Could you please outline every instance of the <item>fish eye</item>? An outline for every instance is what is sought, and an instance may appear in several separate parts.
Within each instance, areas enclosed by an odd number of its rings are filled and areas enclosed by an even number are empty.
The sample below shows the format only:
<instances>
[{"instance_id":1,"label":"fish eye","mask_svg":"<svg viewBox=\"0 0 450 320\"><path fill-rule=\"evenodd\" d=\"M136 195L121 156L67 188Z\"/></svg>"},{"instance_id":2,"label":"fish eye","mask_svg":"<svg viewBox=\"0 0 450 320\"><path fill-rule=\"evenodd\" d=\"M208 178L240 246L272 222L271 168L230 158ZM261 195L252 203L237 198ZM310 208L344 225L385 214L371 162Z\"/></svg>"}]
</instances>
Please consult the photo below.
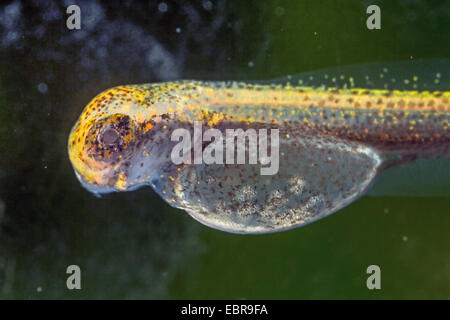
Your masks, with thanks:
<instances>
[{"instance_id":1,"label":"fish eye","mask_svg":"<svg viewBox=\"0 0 450 320\"><path fill-rule=\"evenodd\" d=\"M118 146L120 143L121 138L119 132L114 128L110 126L109 126L98 136L100 141L100 143L107 147L111 147Z\"/></svg>"},{"instance_id":2,"label":"fish eye","mask_svg":"<svg viewBox=\"0 0 450 320\"><path fill-rule=\"evenodd\" d=\"M135 126L132 120L127 115L116 114L100 120L94 123L87 135L85 148L88 155L98 161L108 162L115 161L125 156L130 153L135 140Z\"/></svg>"}]
</instances>

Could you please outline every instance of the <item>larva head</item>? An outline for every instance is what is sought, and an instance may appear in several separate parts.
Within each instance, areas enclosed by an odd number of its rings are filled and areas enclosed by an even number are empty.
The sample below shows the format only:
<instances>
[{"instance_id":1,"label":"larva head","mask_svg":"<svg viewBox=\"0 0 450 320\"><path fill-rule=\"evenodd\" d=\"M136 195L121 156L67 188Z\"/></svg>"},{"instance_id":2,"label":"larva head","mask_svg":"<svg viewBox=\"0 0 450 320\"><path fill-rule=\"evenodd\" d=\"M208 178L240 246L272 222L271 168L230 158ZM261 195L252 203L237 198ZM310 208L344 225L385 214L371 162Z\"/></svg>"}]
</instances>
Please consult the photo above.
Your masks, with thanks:
<instances>
[{"instance_id":1,"label":"larva head","mask_svg":"<svg viewBox=\"0 0 450 320\"><path fill-rule=\"evenodd\" d=\"M69 156L78 178L87 189L94 192L101 193L113 191L118 181L123 175L128 163L132 157L138 130L136 123L127 115L121 114L114 114L114 115L103 117L96 121L88 121L86 124L80 119L72 131L69 138Z\"/></svg>"},{"instance_id":2,"label":"larva head","mask_svg":"<svg viewBox=\"0 0 450 320\"><path fill-rule=\"evenodd\" d=\"M120 189L126 179L127 173L133 158L137 139L142 132L149 129L151 125L145 123L143 113L130 112L132 108L139 108L138 101L135 91L130 87L116 87L101 93L88 104L70 133L68 144L69 157L79 180L88 190L97 193L105 193Z\"/></svg>"},{"instance_id":3,"label":"larva head","mask_svg":"<svg viewBox=\"0 0 450 320\"><path fill-rule=\"evenodd\" d=\"M98 95L88 104L70 133L68 144L69 156L78 178L85 188L95 193L130 190L144 184L149 171L165 158L162 151L166 137L166 130L161 129L167 127L170 112L175 112L180 106L179 100L172 94L174 85L170 83L161 84L120 86L110 89Z\"/></svg>"}]
</instances>

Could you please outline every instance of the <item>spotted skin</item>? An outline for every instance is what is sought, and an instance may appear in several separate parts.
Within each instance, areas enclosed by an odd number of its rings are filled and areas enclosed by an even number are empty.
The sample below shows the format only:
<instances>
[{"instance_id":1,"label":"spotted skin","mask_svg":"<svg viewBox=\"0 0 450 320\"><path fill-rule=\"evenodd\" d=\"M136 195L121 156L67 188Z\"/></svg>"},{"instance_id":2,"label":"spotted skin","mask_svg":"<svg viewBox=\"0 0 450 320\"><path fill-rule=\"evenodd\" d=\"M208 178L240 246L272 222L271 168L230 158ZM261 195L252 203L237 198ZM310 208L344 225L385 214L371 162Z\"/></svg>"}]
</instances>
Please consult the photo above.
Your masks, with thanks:
<instances>
[{"instance_id":1,"label":"spotted skin","mask_svg":"<svg viewBox=\"0 0 450 320\"><path fill-rule=\"evenodd\" d=\"M280 231L304 225L334 212L361 196L370 186L375 176L384 168L419 158L448 156L450 143L449 127L450 107L450 91L408 91L360 88L314 87L297 84L262 84L239 82L178 81L154 84L119 86L101 93L88 104L70 133L68 144L69 156L78 178L87 189L95 193L132 190L148 184L171 205L183 209L200 222L221 230L238 233L262 233ZM174 164L171 160L171 152L178 141L171 141L171 134L175 129L184 128L193 133L193 121L202 121L203 129L216 128L225 135L225 129L279 129L279 170L274 176L260 175L260 164ZM209 144L204 142L203 149Z\"/></svg>"}]
</instances>

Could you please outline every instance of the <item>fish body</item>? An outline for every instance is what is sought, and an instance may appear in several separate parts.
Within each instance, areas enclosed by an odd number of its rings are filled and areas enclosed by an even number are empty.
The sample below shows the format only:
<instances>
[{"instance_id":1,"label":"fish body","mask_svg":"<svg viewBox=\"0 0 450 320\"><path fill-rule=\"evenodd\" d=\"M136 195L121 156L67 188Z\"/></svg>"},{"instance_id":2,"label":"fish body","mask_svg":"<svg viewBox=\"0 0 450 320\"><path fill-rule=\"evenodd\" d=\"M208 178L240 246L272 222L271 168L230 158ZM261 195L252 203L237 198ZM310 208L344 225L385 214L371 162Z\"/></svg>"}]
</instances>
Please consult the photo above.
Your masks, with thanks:
<instances>
[{"instance_id":1,"label":"fish body","mask_svg":"<svg viewBox=\"0 0 450 320\"><path fill-rule=\"evenodd\" d=\"M334 212L358 198L368 190L378 173L386 168L420 159L448 157L450 145L449 125L450 113L450 92L443 90L393 90L357 86L349 76L345 85L330 84L311 86L291 79L267 83L245 82L179 81L151 84L118 86L101 93L88 104L70 133L68 147L70 160L81 183L89 190L97 194L115 191L127 191L149 185L172 206L183 209L200 222L221 230L238 233L262 233L280 231L304 225ZM180 150L184 152L182 161L174 161L174 154L178 156ZM174 134L178 129L188 133L188 137ZM242 141L230 133L244 133Z\"/></svg>"}]
</instances>

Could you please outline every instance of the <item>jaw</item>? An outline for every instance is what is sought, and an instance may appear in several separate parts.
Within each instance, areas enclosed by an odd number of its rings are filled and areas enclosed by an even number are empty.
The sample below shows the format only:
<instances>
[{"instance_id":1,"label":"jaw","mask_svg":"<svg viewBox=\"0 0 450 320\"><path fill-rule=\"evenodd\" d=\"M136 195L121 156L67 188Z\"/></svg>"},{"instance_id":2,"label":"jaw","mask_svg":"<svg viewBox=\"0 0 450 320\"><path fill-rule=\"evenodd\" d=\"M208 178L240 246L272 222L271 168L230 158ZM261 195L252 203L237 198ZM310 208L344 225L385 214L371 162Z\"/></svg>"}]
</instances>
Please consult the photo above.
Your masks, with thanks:
<instances>
[{"instance_id":1,"label":"jaw","mask_svg":"<svg viewBox=\"0 0 450 320\"><path fill-rule=\"evenodd\" d=\"M119 176L118 171L119 165L112 166L107 163L101 163L88 157L78 158L80 157L74 157L70 154L72 166L78 179L84 188L97 195L100 194L109 193L115 191L115 186Z\"/></svg>"},{"instance_id":2,"label":"jaw","mask_svg":"<svg viewBox=\"0 0 450 320\"><path fill-rule=\"evenodd\" d=\"M74 170L77 177L82 186L87 190L97 196L101 196L99 195L104 194L110 193L115 191L113 188L109 187L102 186L98 185L98 186L91 183L86 182L82 176L76 171L78 170Z\"/></svg>"}]
</instances>

